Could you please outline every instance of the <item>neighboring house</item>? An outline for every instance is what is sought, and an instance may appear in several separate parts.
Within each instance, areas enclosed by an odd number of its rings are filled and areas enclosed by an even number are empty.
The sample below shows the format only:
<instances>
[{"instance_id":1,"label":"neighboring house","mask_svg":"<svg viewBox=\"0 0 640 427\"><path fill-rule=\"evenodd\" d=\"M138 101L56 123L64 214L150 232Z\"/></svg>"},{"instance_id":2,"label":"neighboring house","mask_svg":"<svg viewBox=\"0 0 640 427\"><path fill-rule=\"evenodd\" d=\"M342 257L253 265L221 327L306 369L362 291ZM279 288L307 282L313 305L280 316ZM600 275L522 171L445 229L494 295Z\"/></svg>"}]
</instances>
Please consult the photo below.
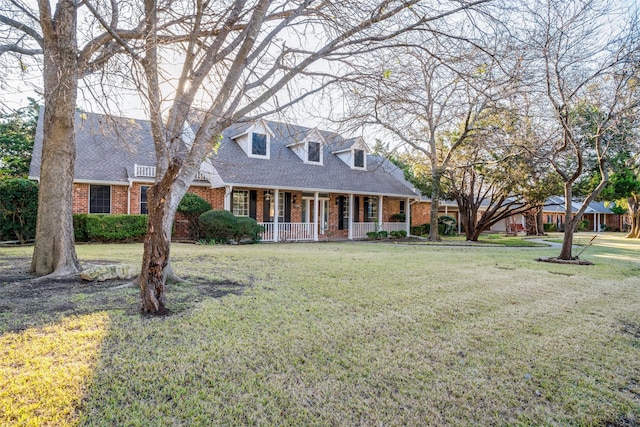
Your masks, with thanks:
<instances>
[{"instance_id":1,"label":"neighboring house","mask_svg":"<svg viewBox=\"0 0 640 427\"><path fill-rule=\"evenodd\" d=\"M623 216L612 212L610 208L607 208L603 202L591 202L587 208L582 219L588 221L587 230L592 231L603 231L603 224L610 231L620 231L624 229ZM546 200L543 210L543 214L544 222L555 224L558 230L564 230L565 216L565 198L561 196L552 196ZM581 201L572 201L572 213L576 214L582 205Z\"/></svg>"},{"instance_id":2,"label":"neighboring house","mask_svg":"<svg viewBox=\"0 0 640 427\"><path fill-rule=\"evenodd\" d=\"M189 191L200 195L216 209L226 209L238 216L252 217L265 228L263 236L264 241L305 240L319 240L331 237L354 239L366 237L366 233L377 229L409 231L409 222L391 222L392 215L402 213L409 219L411 206L420 195L404 178L402 171L386 159L371 155L362 138L346 139L334 133L277 122L259 120L252 123L232 126L224 131L219 150L204 161ZM79 112L76 116L76 138L77 152L74 183L73 213L130 214L147 214L147 191L155 177L155 151L148 122ZM43 135L41 114L37 129L30 174L31 179L39 179ZM184 224L178 220L177 235L182 236L188 234ZM191 131L187 129L184 134L187 140Z\"/></svg>"},{"instance_id":3,"label":"neighboring house","mask_svg":"<svg viewBox=\"0 0 640 427\"><path fill-rule=\"evenodd\" d=\"M601 202L591 202L582 218L588 222L587 231L603 231L605 224L608 231L619 231L624 229L623 216L614 213ZM558 230L564 230L565 216L565 210L564 197L558 196L552 196L546 200L543 209L543 222L555 224ZM516 214L498 222L491 227L489 231L500 232L515 231L526 232L526 220L523 214ZM417 225L429 223L431 202L429 198L422 197L420 203L412 206L412 225ZM454 217L458 224L458 233L462 232L458 207L455 201L441 200L439 204L439 216L446 215ZM582 203L574 201L572 205L572 212L577 213ZM483 202L480 207L478 215L481 215L486 206Z\"/></svg>"}]
</instances>

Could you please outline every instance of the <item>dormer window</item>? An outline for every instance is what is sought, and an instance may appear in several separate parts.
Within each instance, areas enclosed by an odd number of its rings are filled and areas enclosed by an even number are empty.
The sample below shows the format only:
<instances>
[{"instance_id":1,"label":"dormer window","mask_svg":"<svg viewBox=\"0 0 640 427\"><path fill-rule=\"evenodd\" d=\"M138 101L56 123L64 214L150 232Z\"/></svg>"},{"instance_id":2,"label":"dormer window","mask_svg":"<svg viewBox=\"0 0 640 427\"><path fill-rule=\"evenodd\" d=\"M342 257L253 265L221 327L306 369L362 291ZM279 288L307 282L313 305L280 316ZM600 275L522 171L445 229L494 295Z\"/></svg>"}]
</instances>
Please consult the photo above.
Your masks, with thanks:
<instances>
[{"instance_id":1,"label":"dormer window","mask_svg":"<svg viewBox=\"0 0 640 427\"><path fill-rule=\"evenodd\" d=\"M363 168L365 167L365 163L364 150L360 149L356 149L355 151L354 149L354 167L357 168Z\"/></svg>"},{"instance_id":2,"label":"dormer window","mask_svg":"<svg viewBox=\"0 0 640 427\"><path fill-rule=\"evenodd\" d=\"M309 141L308 144L308 156L307 161L311 163L320 163L321 161L321 156L320 158L321 150L321 144L318 142Z\"/></svg>"},{"instance_id":3,"label":"dormer window","mask_svg":"<svg viewBox=\"0 0 640 427\"><path fill-rule=\"evenodd\" d=\"M252 133L252 144L251 151L252 155L259 156L267 156L267 135L259 133Z\"/></svg>"}]
</instances>

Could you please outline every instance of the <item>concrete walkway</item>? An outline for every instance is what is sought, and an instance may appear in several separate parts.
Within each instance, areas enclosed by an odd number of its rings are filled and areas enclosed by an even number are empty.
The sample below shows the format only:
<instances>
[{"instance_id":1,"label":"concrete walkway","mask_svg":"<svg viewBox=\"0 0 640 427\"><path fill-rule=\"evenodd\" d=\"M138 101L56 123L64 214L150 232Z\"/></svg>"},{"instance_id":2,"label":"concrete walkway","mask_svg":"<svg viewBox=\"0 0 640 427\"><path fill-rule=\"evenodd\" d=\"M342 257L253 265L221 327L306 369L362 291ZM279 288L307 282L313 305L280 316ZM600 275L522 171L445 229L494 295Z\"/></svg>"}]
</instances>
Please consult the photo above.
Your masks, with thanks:
<instances>
[{"instance_id":1,"label":"concrete walkway","mask_svg":"<svg viewBox=\"0 0 640 427\"><path fill-rule=\"evenodd\" d=\"M560 249L562 248L562 244L560 243L547 241L543 239L527 239L527 240L538 243L544 244L548 246L549 248Z\"/></svg>"}]
</instances>

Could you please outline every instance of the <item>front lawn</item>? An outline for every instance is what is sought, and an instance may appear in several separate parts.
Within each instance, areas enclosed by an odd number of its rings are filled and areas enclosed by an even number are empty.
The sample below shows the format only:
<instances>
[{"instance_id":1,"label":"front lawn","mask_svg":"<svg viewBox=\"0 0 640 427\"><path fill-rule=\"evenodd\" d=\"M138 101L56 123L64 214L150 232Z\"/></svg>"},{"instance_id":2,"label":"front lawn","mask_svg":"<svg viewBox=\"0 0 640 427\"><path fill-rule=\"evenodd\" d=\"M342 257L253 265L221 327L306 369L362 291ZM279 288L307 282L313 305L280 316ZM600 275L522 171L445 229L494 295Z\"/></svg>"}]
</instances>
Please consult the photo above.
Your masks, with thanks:
<instances>
[{"instance_id":1,"label":"front lawn","mask_svg":"<svg viewBox=\"0 0 640 427\"><path fill-rule=\"evenodd\" d=\"M558 249L353 243L266 244L241 246L172 245L174 268L188 281L168 288L168 304L173 313L166 317L143 317L138 312L138 289L117 287L124 281L88 284L71 281L12 284L20 275L15 266L27 269L31 248L0 248L0 425L132 425L147 426L276 425L280 426L405 425L637 425L640 421L640 242L609 235L597 239L582 257L596 263L589 267L534 262L535 257L557 255ZM142 246L136 245L81 245L76 248L81 261L140 262Z\"/></svg>"}]
</instances>

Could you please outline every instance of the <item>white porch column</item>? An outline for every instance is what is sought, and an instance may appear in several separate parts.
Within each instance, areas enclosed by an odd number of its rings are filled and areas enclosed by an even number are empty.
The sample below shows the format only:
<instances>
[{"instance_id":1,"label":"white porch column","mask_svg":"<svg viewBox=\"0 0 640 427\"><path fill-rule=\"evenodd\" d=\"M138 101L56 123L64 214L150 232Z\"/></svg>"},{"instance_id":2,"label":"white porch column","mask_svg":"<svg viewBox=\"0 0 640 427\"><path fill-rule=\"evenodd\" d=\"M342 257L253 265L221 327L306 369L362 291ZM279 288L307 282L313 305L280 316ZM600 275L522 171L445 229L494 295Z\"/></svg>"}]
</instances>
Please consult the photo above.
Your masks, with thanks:
<instances>
[{"instance_id":1,"label":"white porch column","mask_svg":"<svg viewBox=\"0 0 640 427\"><path fill-rule=\"evenodd\" d=\"M318 236L319 214L320 216L319 207L319 193L315 191L314 196L314 203L313 208L314 218L313 225L314 229L313 234L313 240L315 241L319 241Z\"/></svg>"},{"instance_id":2,"label":"white porch column","mask_svg":"<svg viewBox=\"0 0 640 427\"><path fill-rule=\"evenodd\" d=\"M599 230L598 224L599 222L599 213L594 213L594 221L593 230L594 232L598 232Z\"/></svg>"},{"instance_id":3,"label":"white porch column","mask_svg":"<svg viewBox=\"0 0 640 427\"><path fill-rule=\"evenodd\" d=\"M383 230L383 196L379 196L378 199L378 218L377 218L379 230Z\"/></svg>"},{"instance_id":4,"label":"white porch column","mask_svg":"<svg viewBox=\"0 0 640 427\"><path fill-rule=\"evenodd\" d=\"M278 223L279 219L278 215L279 209L279 189L275 189L274 194L274 216L273 220L274 234L274 242L278 242L279 240L279 225Z\"/></svg>"},{"instance_id":5,"label":"white porch column","mask_svg":"<svg viewBox=\"0 0 640 427\"><path fill-rule=\"evenodd\" d=\"M405 228L407 236L411 235L410 234L411 219L411 207L410 198L407 198L405 202L406 209L405 210Z\"/></svg>"},{"instance_id":6,"label":"white porch column","mask_svg":"<svg viewBox=\"0 0 640 427\"><path fill-rule=\"evenodd\" d=\"M351 240L353 239L353 208L354 198L353 194L349 194L348 219L348 239Z\"/></svg>"},{"instance_id":7,"label":"white porch column","mask_svg":"<svg viewBox=\"0 0 640 427\"><path fill-rule=\"evenodd\" d=\"M449 206L445 205L444 215L447 216L448 216L448 207Z\"/></svg>"},{"instance_id":8,"label":"white porch column","mask_svg":"<svg viewBox=\"0 0 640 427\"><path fill-rule=\"evenodd\" d=\"M232 194L232 186L225 186L225 190L224 203L223 209L228 211L232 211L232 202L231 198Z\"/></svg>"}]
</instances>

